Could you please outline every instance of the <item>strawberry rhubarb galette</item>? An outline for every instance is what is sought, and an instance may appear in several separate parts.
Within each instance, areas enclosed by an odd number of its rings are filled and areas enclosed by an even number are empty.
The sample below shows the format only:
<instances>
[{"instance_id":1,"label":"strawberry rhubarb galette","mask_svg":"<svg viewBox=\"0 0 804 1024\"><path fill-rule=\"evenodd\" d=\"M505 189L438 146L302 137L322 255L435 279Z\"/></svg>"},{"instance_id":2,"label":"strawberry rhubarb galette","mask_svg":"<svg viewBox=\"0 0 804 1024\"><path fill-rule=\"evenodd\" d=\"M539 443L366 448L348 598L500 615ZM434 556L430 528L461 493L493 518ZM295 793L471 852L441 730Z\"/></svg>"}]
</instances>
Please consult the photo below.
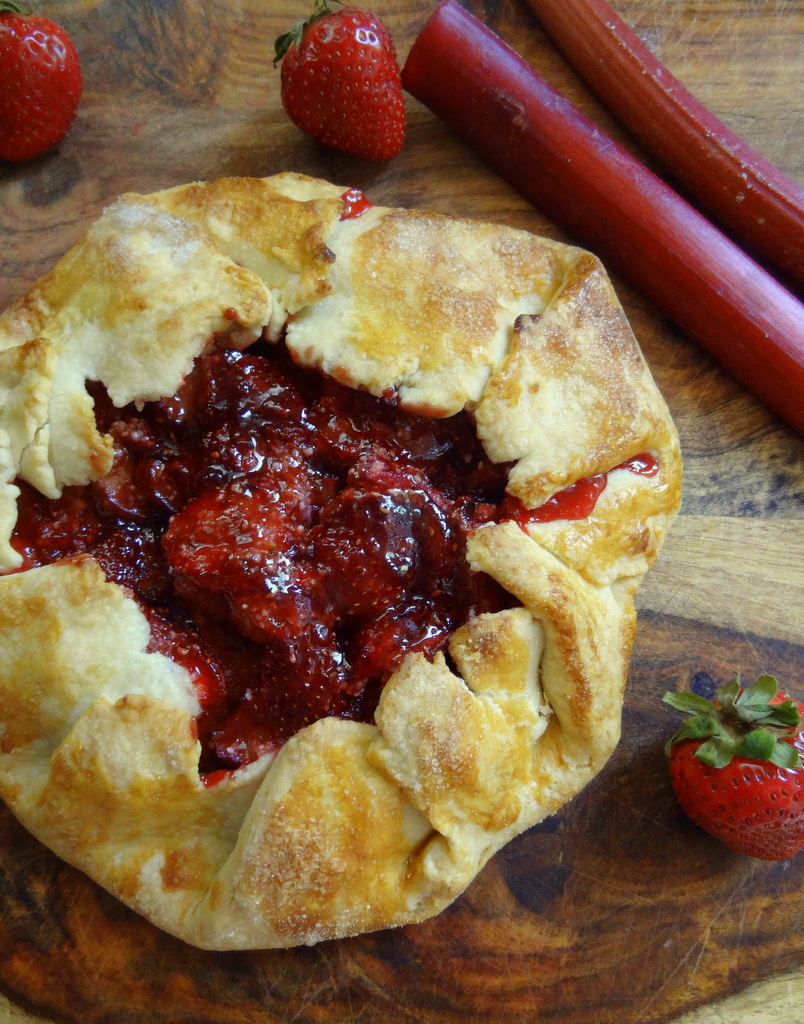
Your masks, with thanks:
<instances>
[{"instance_id":1,"label":"strawberry rhubarb galette","mask_svg":"<svg viewBox=\"0 0 804 1024\"><path fill-rule=\"evenodd\" d=\"M507 227L372 205L356 191L286 173L266 179L229 179L118 199L53 269L0 317L0 789L10 809L41 841L160 927L198 946L220 949L292 946L422 920L448 906L502 844L561 807L599 771L616 744L634 620L633 597L680 503L680 460L676 433L602 267L580 250Z\"/></svg>"}]
</instances>

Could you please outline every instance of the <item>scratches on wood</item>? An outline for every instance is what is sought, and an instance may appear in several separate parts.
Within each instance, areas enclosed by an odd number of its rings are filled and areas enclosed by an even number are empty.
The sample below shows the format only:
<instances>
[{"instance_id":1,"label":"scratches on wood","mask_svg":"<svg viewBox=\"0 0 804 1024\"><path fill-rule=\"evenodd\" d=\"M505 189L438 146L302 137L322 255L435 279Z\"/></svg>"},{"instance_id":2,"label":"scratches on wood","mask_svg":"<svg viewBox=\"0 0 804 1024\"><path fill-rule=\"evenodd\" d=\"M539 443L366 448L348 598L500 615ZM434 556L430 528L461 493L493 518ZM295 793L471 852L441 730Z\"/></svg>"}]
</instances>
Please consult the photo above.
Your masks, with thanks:
<instances>
[{"instance_id":1,"label":"scratches on wood","mask_svg":"<svg viewBox=\"0 0 804 1024\"><path fill-rule=\"evenodd\" d=\"M804 519L754 519L686 515L679 518L657 564L645 580L637 595L638 608L706 623L747 636L753 634L793 643L802 643L802 619L804 615Z\"/></svg>"}]
</instances>

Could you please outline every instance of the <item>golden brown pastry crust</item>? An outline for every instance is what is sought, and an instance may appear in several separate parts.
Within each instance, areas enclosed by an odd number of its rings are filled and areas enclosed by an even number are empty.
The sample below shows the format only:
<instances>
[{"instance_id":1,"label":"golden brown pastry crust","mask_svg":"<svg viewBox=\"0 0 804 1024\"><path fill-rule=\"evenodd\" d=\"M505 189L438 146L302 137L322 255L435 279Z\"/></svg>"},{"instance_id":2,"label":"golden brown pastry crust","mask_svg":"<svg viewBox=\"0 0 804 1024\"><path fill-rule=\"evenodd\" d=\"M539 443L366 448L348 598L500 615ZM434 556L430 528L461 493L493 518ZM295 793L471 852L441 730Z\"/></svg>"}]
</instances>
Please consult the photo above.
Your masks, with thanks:
<instances>
[{"instance_id":1,"label":"golden brown pastry crust","mask_svg":"<svg viewBox=\"0 0 804 1024\"><path fill-rule=\"evenodd\" d=\"M86 380L102 380L116 406L172 395L213 334L227 337L240 348L256 340L272 313L272 296L260 278L225 255L206 234L187 221L161 211L142 197L125 196L112 205L52 270L0 316L0 469L7 479L0 492L0 524L8 524L16 492L9 478L18 475L49 497L57 497L65 485L84 484L111 469L112 441L98 432ZM0 533L0 566L16 562L5 533Z\"/></svg>"},{"instance_id":2,"label":"golden brown pastry crust","mask_svg":"<svg viewBox=\"0 0 804 1024\"><path fill-rule=\"evenodd\" d=\"M195 696L185 671L147 648L149 625L135 603L88 558L0 577L0 794L21 821L48 846L168 932L202 947L220 949L292 946L422 920L448 906L503 843L558 809L599 772L617 742L624 684L636 623L631 596L655 557L680 500L680 461L675 430L599 261L579 250L504 227L375 207L358 219L340 221L342 188L295 174L266 179L228 179L119 200L44 279L0 317L0 569L18 564L9 543L19 476L49 496L108 471L111 444L96 428L84 380L101 379L117 404L170 395L214 333L245 345L263 329L276 338L290 315L286 340L299 359L352 386L399 395L402 405L440 417L468 408L491 459L513 463L508 489L530 506L590 473L605 472L646 449L659 457L655 478L615 470L592 515L581 522L485 525L469 538L468 558L517 597L522 607L473 619L451 636L449 659L409 655L384 689L374 725L325 718L297 734L281 749L208 788L199 779Z\"/></svg>"}]
</instances>

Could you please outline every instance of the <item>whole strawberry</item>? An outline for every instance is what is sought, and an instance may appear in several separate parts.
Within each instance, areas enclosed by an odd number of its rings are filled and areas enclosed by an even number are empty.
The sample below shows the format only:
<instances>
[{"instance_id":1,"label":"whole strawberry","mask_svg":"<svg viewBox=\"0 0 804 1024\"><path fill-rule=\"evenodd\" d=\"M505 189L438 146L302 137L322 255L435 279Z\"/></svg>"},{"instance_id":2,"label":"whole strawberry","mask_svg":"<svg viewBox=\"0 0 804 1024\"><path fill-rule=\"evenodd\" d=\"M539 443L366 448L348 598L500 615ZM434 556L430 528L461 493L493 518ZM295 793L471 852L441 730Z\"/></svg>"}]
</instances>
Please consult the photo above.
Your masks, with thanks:
<instances>
[{"instance_id":1,"label":"whole strawberry","mask_svg":"<svg viewBox=\"0 0 804 1024\"><path fill-rule=\"evenodd\" d=\"M739 676L716 691L713 703L693 693L666 693L663 700L671 706L690 715L667 745L673 786L680 806L693 821L737 852L767 860L784 860L804 848L804 721L804 706L778 691L775 678L764 674L753 685L742 688Z\"/></svg>"},{"instance_id":2,"label":"whole strawberry","mask_svg":"<svg viewBox=\"0 0 804 1024\"><path fill-rule=\"evenodd\" d=\"M373 160L388 160L397 155L403 145L405 130L405 112L395 48L387 29L373 13L347 6L332 10L327 0L315 0L314 13L276 40L274 65L281 61L281 98L287 114L300 129L325 145L352 155Z\"/></svg>"},{"instance_id":3,"label":"whole strawberry","mask_svg":"<svg viewBox=\"0 0 804 1024\"><path fill-rule=\"evenodd\" d=\"M22 161L42 154L62 141L74 122L82 91L82 77L79 57L72 42L64 30L47 18L25 14L16 3L0 0L0 160Z\"/></svg>"}]
</instances>

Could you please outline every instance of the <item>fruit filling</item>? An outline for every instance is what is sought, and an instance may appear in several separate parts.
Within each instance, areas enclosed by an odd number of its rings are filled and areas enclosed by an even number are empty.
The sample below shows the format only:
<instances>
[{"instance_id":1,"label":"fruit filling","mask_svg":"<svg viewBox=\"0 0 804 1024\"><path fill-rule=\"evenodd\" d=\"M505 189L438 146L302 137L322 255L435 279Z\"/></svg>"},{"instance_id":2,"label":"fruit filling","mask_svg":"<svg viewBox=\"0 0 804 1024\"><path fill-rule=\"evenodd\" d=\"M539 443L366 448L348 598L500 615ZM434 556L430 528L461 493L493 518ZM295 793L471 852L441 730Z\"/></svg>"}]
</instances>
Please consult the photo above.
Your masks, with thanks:
<instances>
[{"instance_id":1,"label":"fruit filling","mask_svg":"<svg viewBox=\"0 0 804 1024\"><path fill-rule=\"evenodd\" d=\"M99 429L114 438L115 462L107 476L84 487L67 487L59 500L46 499L22 482L18 523L12 542L23 557L23 569L85 554L94 555L109 579L125 586L151 620L151 647L185 666L195 681L203 708L198 720L202 774L236 768L277 747L300 728L328 714L370 721L383 684L409 650L433 654L470 615L503 607L512 601L488 576L471 572L464 556L466 532L492 519L503 496L506 472L488 462L467 417L440 421L401 412L392 401L348 390L324 376L295 366L283 346L258 345L243 353L214 349L201 357L175 397L137 408L115 409L101 388L91 384Z\"/></svg>"},{"instance_id":2,"label":"fruit filling","mask_svg":"<svg viewBox=\"0 0 804 1024\"><path fill-rule=\"evenodd\" d=\"M140 604L151 624L150 647L184 666L195 683L202 710L196 722L201 746L200 772L211 781L277 748L300 728L328 715L371 721L382 686L409 651L431 656L444 647L451 632L474 614L501 609L515 602L489 576L471 571L464 554L467 533L486 523L512 518L526 526L539 510L526 510L504 494L508 468L490 463L466 414L439 421L400 410L391 396L379 398L344 388L325 376L296 366L284 346L259 343L243 353L214 348L199 358L176 396L144 406L115 409L102 388L90 383L99 429L114 438L115 458L110 473L85 487L67 487L59 500L48 499L20 481L19 518L12 542L23 558L23 569L90 554ZM554 499L541 514L549 519L589 514L590 498ZM592 484L595 499L606 480Z\"/></svg>"}]
</instances>

